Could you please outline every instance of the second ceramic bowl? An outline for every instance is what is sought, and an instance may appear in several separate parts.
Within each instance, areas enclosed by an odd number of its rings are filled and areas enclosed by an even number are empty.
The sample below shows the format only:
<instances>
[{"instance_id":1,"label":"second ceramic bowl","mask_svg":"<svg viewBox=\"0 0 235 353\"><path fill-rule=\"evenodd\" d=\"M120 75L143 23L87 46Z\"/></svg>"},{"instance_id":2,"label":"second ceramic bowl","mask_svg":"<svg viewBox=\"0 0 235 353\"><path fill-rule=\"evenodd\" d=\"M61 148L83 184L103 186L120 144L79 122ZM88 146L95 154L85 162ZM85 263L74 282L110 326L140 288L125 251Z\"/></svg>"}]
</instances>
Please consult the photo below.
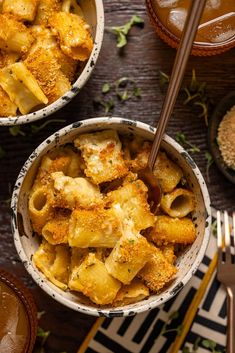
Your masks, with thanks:
<instances>
[{"instance_id":1,"label":"second ceramic bowl","mask_svg":"<svg viewBox=\"0 0 235 353\"><path fill-rule=\"evenodd\" d=\"M61 97L57 100L51 104L41 109L31 113L25 115L21 115L13 117L0 117L0 126L7 126L24 124L32 122L40 119L45 118L60 109L73 99L80 90L85 84L90 76L96 64L103 40L104 24L104 17L103 0L81 0L79 3L82 9L85 18L91 29L92 37L93 35L94 44L92 52L82 71L79 75L76 81L73 83L72 88Z\"/></svg>"},{"instance_id":2,"label":"second ceramic bowl","mask_svg":"<svg viewBox=\"0 0 235 353\"><path fill-rule=\"evenodd\" d=\"M91 303L88 299L78 293L76 295L70 292L65 292L54 285L38 270L32 261L32 257L39 245L39 239L34 236L30 222L28 210L28 197L40 162L43 155L53 148L73 141L76 136L83 133L89 133L107 129L115 129L121 134L134 134L150 141L153 139L155 129L149 125L139 122L115 117L109 118L95 118L77 122L60 130L48 138L33 152L24 165L19 175L15 185L12 200L12 226L15 245L18 253L27 270L39 286L52 297L64 305L69 307L77 311L91 315L112 317L115 316L126 316L149 310L162 304L171 298L181 289L182 289L196 271L204 255L209 240L211 219L210 208L210 201L206 185L200 172L195 163L184 149L180 145L167 135L164 136L161 147L166 151L170 158L174 161L181 167L190 187L194 192L196 199L196 209L193 213L193 220L196 226L197 237L194 243L183 252L177 259L176 266L178 270L176 277L172 282L162 293L153 295L142 301L122 307L111 307L100 308Z\"/></svg>"}]
</instances>

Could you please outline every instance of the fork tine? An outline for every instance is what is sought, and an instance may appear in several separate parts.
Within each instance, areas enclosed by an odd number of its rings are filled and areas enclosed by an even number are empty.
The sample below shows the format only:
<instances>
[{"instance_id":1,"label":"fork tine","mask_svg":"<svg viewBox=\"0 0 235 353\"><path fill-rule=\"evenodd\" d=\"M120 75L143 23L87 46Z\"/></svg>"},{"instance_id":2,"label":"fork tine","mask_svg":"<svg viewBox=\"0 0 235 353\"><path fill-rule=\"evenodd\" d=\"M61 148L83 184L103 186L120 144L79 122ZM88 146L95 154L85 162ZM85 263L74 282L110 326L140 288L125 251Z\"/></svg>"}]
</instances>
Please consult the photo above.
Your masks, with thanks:
<instances>
[{"instance_id":1,"label":"fork tine","mask_svg":"<svg viewBox=\"0 0 235 353\"><path fill-rule=\"evenodd\" d=\"M227 262L231 262L231 253L230 248L231 244L230 237L230 230L229 223L228 212L226 211L224 211L224 221L225 239L225 261Z\"/></svg>"},{"instance_id":2,"label":"fork tine","mask_svg":"<svg viewBox=\"0 0 235 353\"><path fill-rule=\"evenodd\" d=\"M217 238L218 254L218 261L221 262L222 262L222 249L223 247L222 242L223 244L222 240L222 236L221 221L221 215L220 211L217 211Z\"/></svg>"}]
</instances>

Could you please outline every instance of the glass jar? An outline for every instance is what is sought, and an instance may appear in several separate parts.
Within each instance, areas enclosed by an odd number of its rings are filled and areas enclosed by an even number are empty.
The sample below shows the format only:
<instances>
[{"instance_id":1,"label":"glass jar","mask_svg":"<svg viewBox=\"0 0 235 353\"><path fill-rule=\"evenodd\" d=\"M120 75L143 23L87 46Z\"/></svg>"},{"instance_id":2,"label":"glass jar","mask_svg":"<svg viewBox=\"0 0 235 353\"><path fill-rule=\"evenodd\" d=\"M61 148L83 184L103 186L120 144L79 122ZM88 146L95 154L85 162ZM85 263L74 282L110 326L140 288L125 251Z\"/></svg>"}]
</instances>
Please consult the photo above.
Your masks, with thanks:
<instances>
[{"instance_id":1,"label":"glass jar","mask_svg":"<svg viewBox=\"0 0 235 353\"><path fill-rule=\"evenodd\" d=\"M31 353L33 349L37 333L37 311L31 292L17 279L13 275L0 268L0 352L23 353Z\"/></svg>"},{"instance_id":2,"label":"glass jar","mask_svg":"<svg viewBox=\"0 0 235 353\"><path fill-rule=\"evenodd\" d=\"M204 11L192 49L192 54L199 56L207 56L219 54L224 52L235 46L235 0L208 0ZM146 0L147 11L152 24L160 38L173 48L177 48L178 47L181 34L187 14L187 11L190 4L190 0Z\"/></svg>"}]
</instances>

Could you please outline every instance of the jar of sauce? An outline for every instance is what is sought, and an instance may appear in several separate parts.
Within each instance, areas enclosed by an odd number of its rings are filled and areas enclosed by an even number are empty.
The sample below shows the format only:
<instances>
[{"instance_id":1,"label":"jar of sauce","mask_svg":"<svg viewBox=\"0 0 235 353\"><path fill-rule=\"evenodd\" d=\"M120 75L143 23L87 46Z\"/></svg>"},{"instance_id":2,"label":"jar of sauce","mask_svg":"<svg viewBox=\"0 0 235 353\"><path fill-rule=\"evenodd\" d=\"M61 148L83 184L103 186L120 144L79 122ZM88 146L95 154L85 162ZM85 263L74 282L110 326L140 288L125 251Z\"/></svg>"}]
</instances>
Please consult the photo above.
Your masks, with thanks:
<instances>
[{"instance_id":1,"label":"jar of sauce","mask_svg":"<svg viewBox=\"0 0 235 353\"><path fill-rule=\"evenodd\" d=\"M212 55L221 53L235 46L235 0L207 0L207 2L204 10L193 46L192 54L197 55ZM166 42L173 47L177 47L184 25L191 0L146 0L146 5L151 21L160 37Z\"/></svg>"},{"instance_id":2,"label":"jar of sauce","mask_svg":"<svg viewBox=\"0 0 235 353\"><path fill-rule=\"evenodd\" d=\"M0 353L31 353L33 349L36 338L37 330L37 310L31 293L24 285L13 276L2 269L0 269Z\"/></svg>"}]
</instances>

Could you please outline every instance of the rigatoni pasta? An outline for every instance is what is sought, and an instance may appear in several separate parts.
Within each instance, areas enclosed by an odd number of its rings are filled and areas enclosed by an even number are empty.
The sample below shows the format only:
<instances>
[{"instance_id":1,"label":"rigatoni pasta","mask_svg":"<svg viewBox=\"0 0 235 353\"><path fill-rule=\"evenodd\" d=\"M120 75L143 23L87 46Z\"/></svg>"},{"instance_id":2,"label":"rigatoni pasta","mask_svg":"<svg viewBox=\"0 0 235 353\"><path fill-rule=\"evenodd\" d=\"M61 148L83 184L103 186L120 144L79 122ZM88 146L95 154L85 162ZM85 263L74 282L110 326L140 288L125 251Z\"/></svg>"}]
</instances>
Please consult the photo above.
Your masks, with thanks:
<instances>
[{"instance_id":1,"label":"rigatoni pasta","mask_svg":"<svg viewBox=\"0 0 235 353\"><path fill-rule=\"evenodd\" d=\"M55 101L70 90L78 72L90 55L93 48L93 41L89 27L78 4L74 1L48 0L3 0L0 14L0 86L13 105L7 104L5 109L0 109L0 115L5 116L11 116L20 114L27 114ZM12 108L15 104L16 109Z\"/></svg>"},{"instance_id":2,"label":"rigatoni pasta","mask_svg":"<svg viewBox=\"0 0 235 353\"><path fill-rule=\"evenodd\" d=\"M33 258L35 264L53 284L64 290L69 290L87 297L96 305L110 305L114 307L130 304L144 299L153 293L159 293L174 280L177 273L175 262L179 248L193 243L196 238L196 229L190 214L196 206L195 196L192 191L185 187L185 181L181 183L183 174L179 166L169 159L165 152L161 151L154 169L156 174L160 175L163 194L161 203L156 215L152 214L148 199L148 189L136 172L145 165L151 145L148 141L119 135L116 130L107 130L76 136L72 145L58 147L43 156L29 198L29 209L33 230L39 235L41 243Z\"/></svg>"}]
</instances>

